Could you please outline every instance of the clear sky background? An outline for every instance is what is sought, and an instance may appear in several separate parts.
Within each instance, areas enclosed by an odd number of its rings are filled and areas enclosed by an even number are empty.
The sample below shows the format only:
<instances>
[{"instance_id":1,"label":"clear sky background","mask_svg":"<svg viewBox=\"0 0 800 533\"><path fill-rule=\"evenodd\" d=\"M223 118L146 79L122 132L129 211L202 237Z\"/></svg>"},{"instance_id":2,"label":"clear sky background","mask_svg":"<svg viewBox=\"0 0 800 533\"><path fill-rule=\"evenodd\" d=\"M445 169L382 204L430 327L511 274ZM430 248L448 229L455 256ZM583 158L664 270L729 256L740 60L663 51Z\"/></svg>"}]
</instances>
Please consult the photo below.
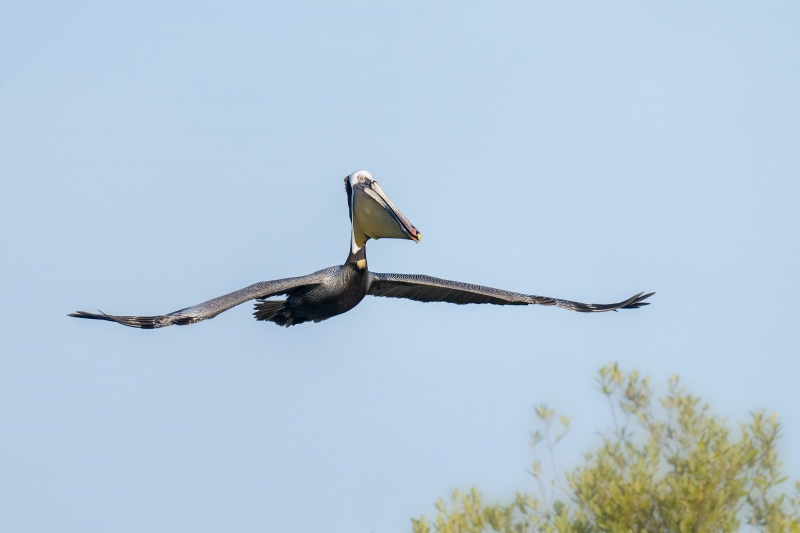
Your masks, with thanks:
<instances>
[{"instance_id":1,"label":"clear sky background","mask_svg":"<svg viewBox=\"0 0 800 533\"><path fill-rule=\"evenodd\" d=\"M800 479L800 337L797 311L800 214L800 4L793 2L606 2L278 3L238 1L5 2L0 9L0 213L2 283L0 381L0 531L106 532L187 531L401 532L452 488L480 485L489 501L537 488L528 473L534 406L544 402L573 418L573 430L559 453L564 468L576 467L612 422L593 379L599 367L612 361L650 375L660 394L673 372L735 427L760 407L778 413L784 425L781 449L788 475ZM344 316L285 329L255 321L247 304L198 325L143 331L65 317L77 309L123 314L167 313L262 280L305 274L344 261L350 240L343 176L367 168L425 237L418 246L408 241L369 242L369 266L377 272L419 273L586 302L615 302L641 291L657 291L649 308L588 316L545 307L459 306L370 298Z\"/></svg>"}]
</instances>

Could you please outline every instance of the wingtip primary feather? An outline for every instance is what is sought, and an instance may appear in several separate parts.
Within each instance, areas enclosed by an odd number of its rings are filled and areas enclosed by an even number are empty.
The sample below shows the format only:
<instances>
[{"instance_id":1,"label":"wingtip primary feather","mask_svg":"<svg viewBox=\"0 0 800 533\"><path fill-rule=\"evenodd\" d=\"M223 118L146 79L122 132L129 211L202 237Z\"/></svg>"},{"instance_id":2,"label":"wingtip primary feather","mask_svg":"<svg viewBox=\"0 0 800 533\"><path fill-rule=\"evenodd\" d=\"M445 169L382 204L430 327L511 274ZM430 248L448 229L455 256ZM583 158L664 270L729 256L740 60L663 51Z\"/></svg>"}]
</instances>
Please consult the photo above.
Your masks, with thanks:
<instances>
[{"instance_id":1,"label":"wingtip primary feather","mask_svg":"<svg viewBox=\"0 0 800 533\"><path fill-rule=\"evenodd\" d=\"M109 315L99 310L96 314L83 311L78 311L67 316L78 318L100 320L113 322L124 326L142 329L154 329L170 325L174 323L181 325L189 323L191 319L180 320L165 316L119 316Z\"/></svg>"},{"instance_id":2,"label":"wingtip primary feather","mask_svg":"<svg viewBox=\"0 0 800 533\"><path fill-rule=\"evenodd\" d=\"M634 309L649 305L652 302L643 302L656 293L654 292L646 293L640 292L629 300L630 303L620 308L625 309Z\"/></svg>"},{"instance_id":3,"label":"wingtip primary feather","mask_svg":"<svg viewBox=\"0 0 800 533\"><path fill-rule=\"evenodd\" d=\"M106 314L99 310L98 311L99 314L91 313L84 311L79 310L73 313L68 314L67 316L71 317L89 319L108 320L112 320L108 318Z\"/></svg>"}]
</instances>

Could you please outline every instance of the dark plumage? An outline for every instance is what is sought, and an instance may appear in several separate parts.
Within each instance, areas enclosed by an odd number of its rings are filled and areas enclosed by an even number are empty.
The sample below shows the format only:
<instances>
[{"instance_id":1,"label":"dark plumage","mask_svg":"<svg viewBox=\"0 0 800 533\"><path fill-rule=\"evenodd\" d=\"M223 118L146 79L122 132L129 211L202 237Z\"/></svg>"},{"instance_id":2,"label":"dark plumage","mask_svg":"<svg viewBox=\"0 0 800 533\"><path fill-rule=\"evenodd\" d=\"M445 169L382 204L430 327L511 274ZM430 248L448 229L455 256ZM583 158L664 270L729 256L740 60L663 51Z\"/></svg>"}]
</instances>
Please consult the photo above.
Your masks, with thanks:
<instances>
[{"instance_id":1,"label":"dark plumage","mask_svg":"<svg viewBox=\"0 0 800 533\"><path fill-rule=\"evenodd\" d=\"M643 301L655 293L640 293L622 302L611 304L587 304L541 296L529 295L482 286L441 279L423 275L391 274L370 273L370 284L368 294L381 297L401 298L424 302L443 302L459 304L529 305L533 304L549 306L553 305L566 309L581 312L598 312L642 307L650 304Z\"/></svg>"},{"instance_id":2,"label":"dark plumage","mask_svg":"<svg viewBox=\"0 0 800 533\"><path fill-rule=\"evenodd\" d=\"M258 320L273 322L285 327L310 321L318 322L348 311L357 305L367 295L407 299L423 302L443 302L459 304L532 305L554 306L578 312L600 312L639 308L650 304L644 301L655 293L639 293L621 302L612 304L587 304L543 296L529 295L422 275L372 273L367 270L366 243L370 238L402 238L419 242L421 235L388 198L368 172L361 170L345 178L351 222L351 251L345 263L304 276L257 283L231 293L165 315L147 316L119 316L81 311L68 315L73 317L109 321L136 328L152 329L175 325L188 325L208 319L247 301L256 300L254 316ZM267 300L275 296L287 296L282 300Z\"/></svg>"}]
</instances>

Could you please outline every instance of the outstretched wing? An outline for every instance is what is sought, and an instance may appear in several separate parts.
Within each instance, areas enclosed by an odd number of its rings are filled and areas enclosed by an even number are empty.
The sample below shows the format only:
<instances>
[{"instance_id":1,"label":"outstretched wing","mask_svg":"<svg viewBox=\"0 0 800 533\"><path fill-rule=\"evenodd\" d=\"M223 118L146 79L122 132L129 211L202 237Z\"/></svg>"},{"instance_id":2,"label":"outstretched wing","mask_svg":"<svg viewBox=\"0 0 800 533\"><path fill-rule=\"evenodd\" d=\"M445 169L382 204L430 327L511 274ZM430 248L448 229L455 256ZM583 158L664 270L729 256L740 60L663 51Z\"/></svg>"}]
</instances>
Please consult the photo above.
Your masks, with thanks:
<instances>
[{"instance_id":1,"label":"outstretched wing","mask_svg":"<svg viewBox=\"0 0 800 533\"><path fill-rule=\"evenodd\" d=\"M535 295L529 295L482 286L436 278L424 275L388 274L370 272L370 281L368 294L381 297L402 298L423 302L446 302L460 305L467 304L526 305L553 305L566 309L581 312L601 312L622 309L631 309L649 305L645 300L655 293L640 293L622 302L611 304L588 304Z\"/></svg>"},{"instance_id":2,"label":"outstretched wing","mask_svg":"<svg viewBox=\"0 0 800 533\"><path fill-rule=\"evenodd\" d=\"M144 329L152 329L175 325L188 325L212 318L225 311L250 300L269 297L288 293L300 287L315 285L324 281L326 273L331 269L325 269L306 276L295 277L257 283L236 291L207 301L194 306L182 309L165 315L149 316L120 316L110 315L100 312L96 314L80 311L67 315L72 317L112 321L126 326Z\"/></svg>"}]
</instances>

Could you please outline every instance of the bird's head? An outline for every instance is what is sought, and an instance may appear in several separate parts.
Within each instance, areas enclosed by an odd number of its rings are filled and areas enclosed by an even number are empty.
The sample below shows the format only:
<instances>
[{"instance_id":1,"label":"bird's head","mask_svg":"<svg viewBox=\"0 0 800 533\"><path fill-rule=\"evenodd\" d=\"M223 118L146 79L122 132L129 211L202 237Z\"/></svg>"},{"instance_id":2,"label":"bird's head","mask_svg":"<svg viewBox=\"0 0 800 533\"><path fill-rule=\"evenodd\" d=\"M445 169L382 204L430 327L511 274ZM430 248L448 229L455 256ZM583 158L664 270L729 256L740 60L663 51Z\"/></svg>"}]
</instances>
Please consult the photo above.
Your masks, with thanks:
<instances>
[{"instance_id":1,"label":"bird's head","mask_svg":"<svg viewBox=\"0 0 800 533\"><path fill-rule=\"evenodd\" d=\"M401 239L408 239L417 242L421 241L421 234L391 201L382 190L370 172L361 170L351 174L344 179L353 231L353 244L359 248L363 247L368 239L392 238Z\"/></svg>"}]
</instances>

